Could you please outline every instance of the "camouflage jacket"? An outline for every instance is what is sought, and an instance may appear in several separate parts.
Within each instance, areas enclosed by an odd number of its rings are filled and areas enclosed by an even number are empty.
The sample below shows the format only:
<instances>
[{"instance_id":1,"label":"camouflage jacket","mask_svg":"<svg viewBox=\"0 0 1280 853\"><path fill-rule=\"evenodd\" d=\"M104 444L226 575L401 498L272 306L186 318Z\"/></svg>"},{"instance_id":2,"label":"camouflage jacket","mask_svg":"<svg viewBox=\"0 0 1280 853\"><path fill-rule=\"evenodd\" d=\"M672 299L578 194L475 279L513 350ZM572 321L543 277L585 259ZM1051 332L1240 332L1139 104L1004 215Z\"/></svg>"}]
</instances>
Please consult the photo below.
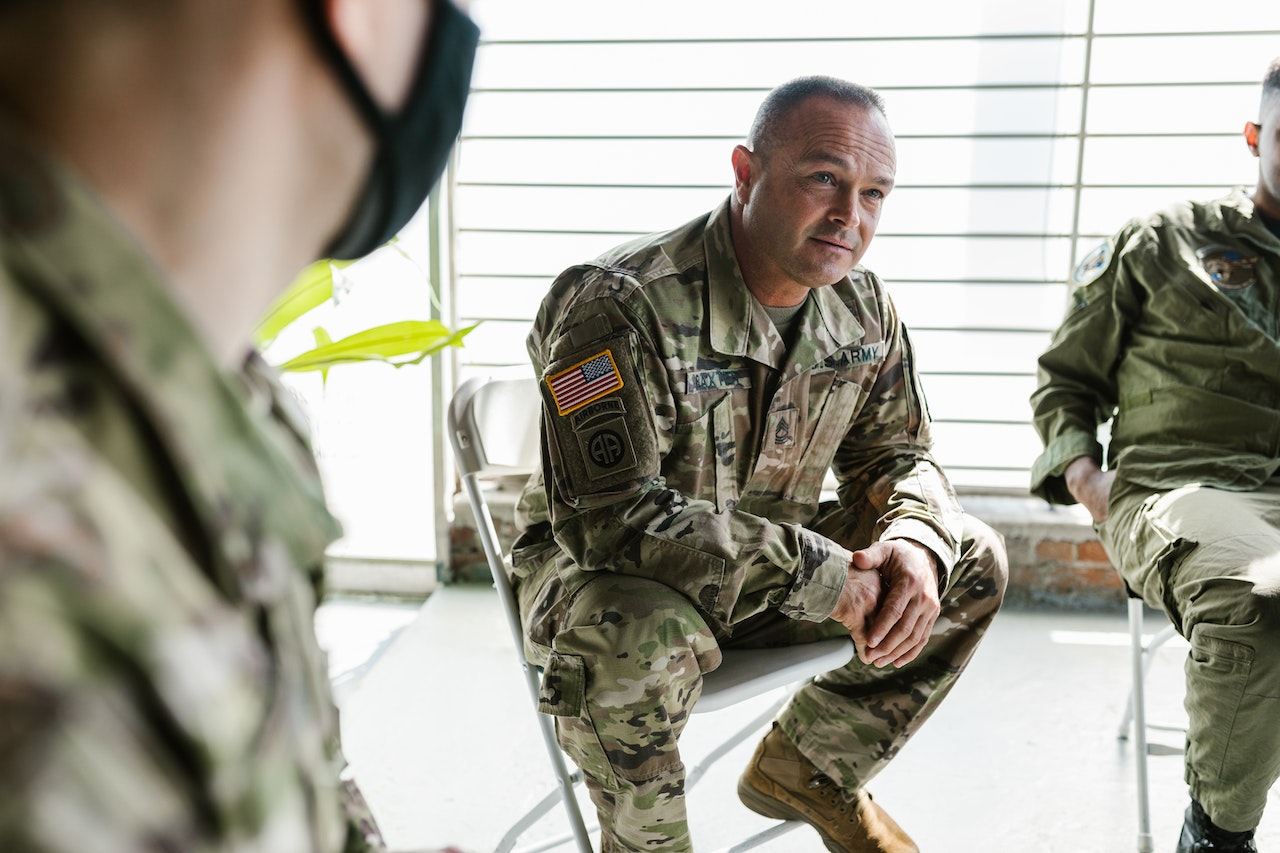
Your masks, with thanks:
<instances>
[{"instance_id":1,"label":"camouflage jacket","mask_svg":"<svg viewBox=\"0 0 1280 853\"><path fill-rule=\"evenodd\" d=\"M929 420L907 336L879 279L861 267L833 286L811 291L789 350L743 280L732 248L728 204L669 233L643 238L560 274L543 302L527 344L544 393L543 464L522 495L520 523L527 528L515 554L518 576L557 556L561 578L570 591L599 569L651 577L685 593L720 634L750 614L773 607L793 618L817 621L828 617L845 582L851 552L807 527L817 517L824 476L833 470L855 542L908 537L935 552L944 582L957 556L961 514L952 489L931 457Z\"/></svg>"},{"instance_id":2,"label":"camouflage jacket","mask_svg":"<svg viewBox=\"0 0 1280 853\"><path fill-rule=\"evenodd\" d=\"M1276 474L1280 460L1280 241L1254 213L1252 200L1240 190L1211 203L1183 203L1147 218L1132 221L1083 259L1072 275L1076 288L1066 318L1039 362L1039 386L1032 398L1036 426L1046 446L1032 469L1032 491L1053 502L1074 503L1061 476L1069 461L1084 454L1103 461L1096 427L1114 414L1108 453L1110 465L1124 481L1162 491L1193 482L1234 490L1254 489Z\"/></svg>"},{"instance_id":3,"label":"camouflage jacket","mask_svg":"<svg viewBox=\"0 0 1280 853\"><path fill-rule=\"evenodd\" d=\"M312 623L324 549L339 531L322 500L312 458L264 365L254 364L241 376L217 368L150 261L82 186L37 154L0 132L0 590L0 851L160 850L285 852L367 850L362 831L350 831L342 797L361 815L355 788L339 781L342 764L323 654L316 642Z\"/></svg>"}]
</instances>

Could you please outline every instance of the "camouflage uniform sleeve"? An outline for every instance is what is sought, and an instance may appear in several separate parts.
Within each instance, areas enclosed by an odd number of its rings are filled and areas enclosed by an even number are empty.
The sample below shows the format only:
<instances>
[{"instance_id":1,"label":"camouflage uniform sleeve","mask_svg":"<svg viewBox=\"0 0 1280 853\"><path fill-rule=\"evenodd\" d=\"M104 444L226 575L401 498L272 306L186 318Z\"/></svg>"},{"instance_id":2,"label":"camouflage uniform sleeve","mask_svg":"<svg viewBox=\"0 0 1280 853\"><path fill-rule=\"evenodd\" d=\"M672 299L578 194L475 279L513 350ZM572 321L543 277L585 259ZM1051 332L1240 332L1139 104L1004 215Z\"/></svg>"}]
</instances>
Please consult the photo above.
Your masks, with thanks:
<instances>
[{"instance_id":1,"label":"camouflage uniform sleeve","mask_svg":"<svg viewBox=\"0 0 1280 853\"><path fill-rule=\"evenodd\" d=\"M734 509L718 509L713 501L692 497L668 483L663 467L688 464L672 457L676 405L660 347L647 333L648 324L620 300L606 297L580 302L545 340L537 327L529 342L532 359L543 380L544 411L543 482L555 541L581 570L618 572L651 578L684 593L717 629L727 629L746 595L751 609L772 605L793 618L819 621L828 617L843 585L851 554L844 548L795 524L778 524L762 516ZM610 391L583 404L572 397L575 371L598 363Z\"/></svg>"},{"instance_id":2,"label":"camouflage uniform sleeve","mask_svg":"<svg viewBox=\"0 0 1280 853\"><path fill-rule=\"evenodd\" d=\"M936 559L940 590L946 587L958 556L963 527L963 514L953 488L931 454L932 439L930 417L915 364L914 352L906 329L899 320L892 302L886 296L881 302L887 346L886 356L866 401L853 419L833 461L840 505L857 519L859 530L856 541L911 540L928 549Z\"/></svg>"},{"instance_id":3,"label":"camouflage uniform sleeve","mask_svg":"<svg viewBox=\"0 0 1280 853\"><path fill-rule=\"evenodd\" d=\"M1045 449L1032 465L1031 492L1052 503L1069 504L1077 502L1067 489L1062 473L1073 459L1088 455L1101 464L1104 456L1097 435L1097 426L1112 417L1117 401L1116 368L1121 357L1126 328L1139 309L1131 269L1144 251L1143 228L1133 222L1089 254L1073 271L1074 289L1066 316L1038 361L1038 386L1031 398L1033 422Z\"/></svg>"},{"instance_id":4,"label":"camouflage uniform sleeve","mask_svg":"<svg viewBox=\"0 0 1280 853\"><path fill-rule=\"evenodd\" d=\"M324 750L320 732L301 750L286 707L298 688L298 660L269 657L258 633L262 626L252 611L227 605L187 563L184 551L113 476L74 451L37 471L34 479L54 484L25 490L22 464L11 465L0 498L0 721L0 850L80 851L88 838L105 849L138 850L261 849L339 851L347 832L337 795L338 755ZM319 784L309 788L302 772Z\"/></svg>"}]
</instances>

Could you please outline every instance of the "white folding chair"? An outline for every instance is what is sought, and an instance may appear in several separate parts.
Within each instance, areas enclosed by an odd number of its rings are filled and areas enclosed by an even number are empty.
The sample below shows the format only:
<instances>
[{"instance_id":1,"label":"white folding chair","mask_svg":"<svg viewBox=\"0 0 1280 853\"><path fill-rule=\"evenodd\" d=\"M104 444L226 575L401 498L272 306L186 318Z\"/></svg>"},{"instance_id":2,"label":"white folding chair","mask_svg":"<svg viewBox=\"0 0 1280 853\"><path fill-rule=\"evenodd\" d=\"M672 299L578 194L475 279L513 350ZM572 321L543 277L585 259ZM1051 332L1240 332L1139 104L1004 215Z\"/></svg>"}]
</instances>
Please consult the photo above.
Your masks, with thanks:
<instances>
[{"instance_id":1,"label":"white folding chair","mask_svg":"<svg viewBox=\"0 0 1280 853\"><path fill-rule=\"evenodd\" d=\"M573 839L579 853L593 853L589 831L578 806L574 785L581 782L581 773L570 771L556 740L551 717L536 711L540 685L537 668L527 663L523 651L523 635L517 603L506 572L509 559L499 543L482 479L531 472L539 462L541 399L533 377L517 378L475 378L462 383L452 398L448 415L449 432L462 482L501 602L558 786L516 822L496 846L495 853L511 851L523 833L560 801L567 812L571 833L522 849L521 853L546 850ZM706 677L694 714L717 710L845 665L855 653L851 639L840 638L784 648L724 651L721 665ZM785 695L715 748L685 774L687 792L713 764L769 723L786 700ZM803 824L793 821L780 822L731 847L729 851L747 851Z\"/></svg>"},{"instance_id":2,"label":"white folding chair","mask_svg":"<svg viewBox=\"0 0 1280 853\"><path fill-rule=\"evenodd\" d=\"M1131 691L1118 732L1119 739L1127 739L1132 730L1134 744L1139 826L1137 844L1138 853L1152 853L1154 848L1151 830L1149 802L1148 757L1150 750L1147 736L1148 730L1185 731L1182 726L1154 723L1147 720L1145 696L1146 677L1156 651L1176 634L1175 625L1169 624L1147 641L1143 638L1144 604L1140 598L1130 597L1128 601L1128 617L1130 633L1131 668Z\"/></svg>"}]
</instances>

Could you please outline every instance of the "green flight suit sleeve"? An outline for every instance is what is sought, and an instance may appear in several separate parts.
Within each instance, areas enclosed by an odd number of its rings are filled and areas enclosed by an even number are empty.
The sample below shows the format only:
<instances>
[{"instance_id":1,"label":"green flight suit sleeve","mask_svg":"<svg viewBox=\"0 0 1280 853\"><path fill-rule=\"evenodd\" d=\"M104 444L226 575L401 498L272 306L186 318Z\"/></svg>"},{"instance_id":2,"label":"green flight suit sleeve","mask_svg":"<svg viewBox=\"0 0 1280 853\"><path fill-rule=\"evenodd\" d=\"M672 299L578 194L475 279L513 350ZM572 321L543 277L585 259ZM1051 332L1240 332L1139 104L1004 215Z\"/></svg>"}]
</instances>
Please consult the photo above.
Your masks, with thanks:
<instances>
[{"instance_id":1,"label":"green flight suit sleeve","mask_svg":"<svg viewBox=\"0 0 1280 853\"><path fill-rule=\"evenodd\" d=\"M1147 250L1141 236L1143 226L1132 222L1104 246L1107 260L1094 279L1076 287L1065 318L1038 362L1038 386L1031 398L1034 425L1045 447L1032 466L1030 491L1051 503L1070 504L1077 503L1066 487L1063 472L1072 460L1087 455L1102 465L1104 452L1097 436L1098 426L1112 417L1118 402L1116 370L1123 353L1126 331L1140 311L1134 272L1140 270ZM1082 277L1082 269L1077 267L1076 280Z\"/></svg>"}]
</instances>

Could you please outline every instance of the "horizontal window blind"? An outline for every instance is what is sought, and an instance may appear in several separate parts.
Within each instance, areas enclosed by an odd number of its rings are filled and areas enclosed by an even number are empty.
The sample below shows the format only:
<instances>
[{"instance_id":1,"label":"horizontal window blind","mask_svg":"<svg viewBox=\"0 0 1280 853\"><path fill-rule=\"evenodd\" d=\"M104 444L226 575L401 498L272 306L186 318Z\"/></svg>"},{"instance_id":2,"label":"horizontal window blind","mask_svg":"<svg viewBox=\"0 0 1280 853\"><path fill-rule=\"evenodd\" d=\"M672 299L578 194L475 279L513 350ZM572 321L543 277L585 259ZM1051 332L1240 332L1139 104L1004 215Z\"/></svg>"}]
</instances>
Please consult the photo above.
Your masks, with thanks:
<instances>
[{"instance_id":1,"label":"horizontal window blind","mask_svg":"<svg viewBox=\"0 0 1280 853\"><path fill-rule=\"evenodd\" d=\"M1183 198L1215 198L1233 185L1253 185L1257 169L1238 133L1256 115L1261 74L1280 47L1280 4L1257 2L1192 3L1145 0L883 4L873 12L848 2L530 3L525 0L476 0L472 8L484 31L449 199L453 241L450 311L454 323L482 322L456 360L457 377L526 361L524 339L541 298L557 272L632 237L677 226L722 202L731 188L730 151L743 138L761 98L776 84L804 74L830 74L869 85L882 92L898 143L898 180L864 264L884 279L911 332L936 428L936 456L962 491L1024 493L1039 443L1028 419L1037 358L1063 314L1073 260L1132 218Z\"/></svg>"}]
</instances>

